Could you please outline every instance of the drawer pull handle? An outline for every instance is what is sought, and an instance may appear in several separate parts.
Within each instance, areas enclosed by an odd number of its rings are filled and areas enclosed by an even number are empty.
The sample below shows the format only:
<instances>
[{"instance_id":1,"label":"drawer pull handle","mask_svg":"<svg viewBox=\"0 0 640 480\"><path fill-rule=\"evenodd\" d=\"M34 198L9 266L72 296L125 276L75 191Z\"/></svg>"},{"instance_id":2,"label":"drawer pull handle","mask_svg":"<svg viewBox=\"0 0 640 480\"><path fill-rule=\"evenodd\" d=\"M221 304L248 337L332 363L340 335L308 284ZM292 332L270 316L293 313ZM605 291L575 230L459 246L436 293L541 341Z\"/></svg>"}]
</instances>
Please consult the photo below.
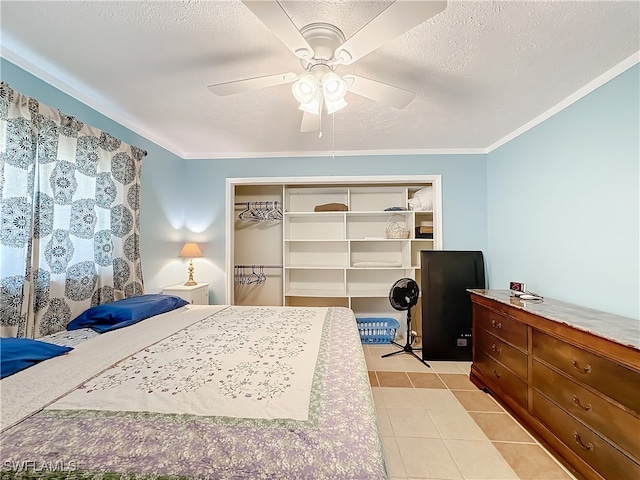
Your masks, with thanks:
<instances>
[{"instance_id":1,"label":"drawer pull handle","mask_svg":"<svg viewBox=\"0 0 640 480\"><path fill-rule=\"evenodd\" d=\"M495 329L500 329L502 326L501 322L496 322L496 320L492 320L491 323L492 327L497 328Z\"/></svg>"},{"instance_id":2,"label":"drawer pull handle","mask_svg":"<svg viewBox=\"0 0 640 480\"><path fill-rule=\"evenodd\" d=\"M575 369L581 373L587 374L591 373L591 367L588 363L585 367L581 368L578 364L578 363L575 359L571 362Z\"/></svg>"},{"instance_id":3,"label":"drawer pull handle","mask_svg":"<svg viewBox=\"0 0 640 480\"><path fill-rule=\"evenodd\" d=\"M578 433L574 431L572 435L576 443L582 448L586 450L593 450L593 444L589 442L586 445L582 442Z\"/></svg>"},{"instance_id":4,"label":"drawer pull handle","mask_svg":"<svg viewBox=\"0 0 640 480\"><path fill-rule=\"evenodd\" d=\"M572 399L575 405L581 408L586 411L589 411L592 407L592 405L588 403L583 406L581 403L579 398L575 395L574 396L573 394Z\"/></svg>"},{"instance_id":5,"label":"drawer pull handle","mask_svg":"<svg viewBox=\"0 0 640 480\"><path fill-rule=\"evenodd\" d=\"M501 348L498 348L495 343L493 345L492 343L491 350L495 353L501 353Z\"/></svg>"},{"instance_id":6,"label":"drawer pull handle","mask_svg":"<svg viewBox=\"0 0 640 480\"><path fill-rule=\"evenodd\" d=\"M494 369L492 372L494 376L498 377L496 378L501 378L501 374Z\"/></svg>"}]
</instances>

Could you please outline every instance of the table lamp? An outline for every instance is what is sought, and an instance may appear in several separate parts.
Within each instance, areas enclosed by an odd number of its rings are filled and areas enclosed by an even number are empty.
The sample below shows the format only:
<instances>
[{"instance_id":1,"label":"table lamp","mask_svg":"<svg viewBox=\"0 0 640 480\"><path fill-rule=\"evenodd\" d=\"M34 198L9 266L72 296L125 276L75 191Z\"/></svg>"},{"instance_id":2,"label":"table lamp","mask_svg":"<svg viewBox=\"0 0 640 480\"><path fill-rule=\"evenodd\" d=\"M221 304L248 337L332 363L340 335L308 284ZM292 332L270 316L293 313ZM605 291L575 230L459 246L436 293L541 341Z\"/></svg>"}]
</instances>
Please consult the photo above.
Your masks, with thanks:
<instances>
[{"instance_id":1,"label":"table lamp","mask_svg":"<svg viewBox=\"0 0 640 480\"><path fill-rule=\"evenodd\" d=\"M188 286L193 286L198 284L193 278L193 272L194 270L192 258L197 257L201 257L203 256L201 251L196 243L185 243L180 252L178 256L190 258L190 261L188 269L189 275L187 282L183 285Z\"/></svg>"}]
</instances>

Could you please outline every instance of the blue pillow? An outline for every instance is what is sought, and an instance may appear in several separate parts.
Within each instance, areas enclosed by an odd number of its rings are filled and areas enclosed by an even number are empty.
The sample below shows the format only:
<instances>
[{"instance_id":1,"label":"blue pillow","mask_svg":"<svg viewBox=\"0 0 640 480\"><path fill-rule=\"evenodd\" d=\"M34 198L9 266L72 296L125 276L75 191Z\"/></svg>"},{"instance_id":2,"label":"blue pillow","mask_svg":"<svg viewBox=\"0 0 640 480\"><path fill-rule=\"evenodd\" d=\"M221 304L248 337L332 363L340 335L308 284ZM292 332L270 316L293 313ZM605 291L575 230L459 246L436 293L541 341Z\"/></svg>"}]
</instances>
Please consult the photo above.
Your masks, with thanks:
<instances>
[{"instance_id":1,"label":"blue pillow","mask_svg":"<svg viewBox=\"0 0 640 480\"><path fill-rule=\"evenodd\" d=\"M177 296L157 294L148 294L127 298L89 308L67 325L67 330L74 330L84 328L90 328L97 332L102 333L131 325L150 317L173 310L188 304L185 300Z\"/></svg>"},{"instance_id":2,"label":"blue pillow","mask_svg":"<svg viewBox=\"0 0 640 480\"><path fill-rule=\"evenodd\" d=\"M65 353L71 351L73 347L66 347L35 340L24 338L0 338L0 378L4 378L39 362Z\"/></svg>"}]
</instances>

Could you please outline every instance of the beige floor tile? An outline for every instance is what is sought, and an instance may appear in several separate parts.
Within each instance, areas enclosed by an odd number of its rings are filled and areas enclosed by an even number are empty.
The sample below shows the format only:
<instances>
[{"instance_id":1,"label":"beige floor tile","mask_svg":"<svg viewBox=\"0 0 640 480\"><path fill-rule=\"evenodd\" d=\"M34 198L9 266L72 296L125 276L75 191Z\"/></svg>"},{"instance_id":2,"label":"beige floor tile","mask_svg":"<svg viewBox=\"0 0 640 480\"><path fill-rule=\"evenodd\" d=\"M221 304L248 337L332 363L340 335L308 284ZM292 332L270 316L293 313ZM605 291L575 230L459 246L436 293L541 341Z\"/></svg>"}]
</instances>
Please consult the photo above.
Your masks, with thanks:
<instances>
[{"instance_id":1,"label":"beige floor tile","mask_svg":"<svg viewBox=\"0 0 640 480\"><path fill-rule=\"evenodd\" d=\"M447 448L441 439L399 437L396 438L407 476L411 478L462 480L462 476Z\"/></svg>"},{"instance_id":2,"label":"beige floor tile","mask_svg":"<svg viewBox=\"0 0 640 480\"><path fill-rule=\"evenodd\" d=\"M375 372L376 371L368 371L369 380L371 387L378 387L380 386L376 375Z\"/></svg>"},{"instance_id":3,"label":"beige floor tile","mask_svg":"<svg viewBox=\"0 0 640 480\"><path fill-rule=\"evenodd\" d=\"M366 361L368 370L377 371L387 371L404 372L404 368L400 361L397 358L391 357L382 358L378 355L372 356L367 357Z\"/></svg>"},{"instance_id":4,"label":"beige floor tile","mask_svg":"<svg viewBox=\"0 0 640 480\"><path fill-rule=\"evenodd\" d=\"M404 387L409 388L414 387L405 372L398 372L378 371L377 376L380 387Z\"/></svg>"},{"instance_id":5,"label":"beige floor tile","mask_svg":"<svg viewBox=\"0 0 640 480\"><path fill-rule=\"evenodd\" d=\"M438 431L426 410L422 409L410 409L388 409L387 411L394 433L396 437L440 438Z\"/></svg>"},{"instance_id":6,"label":"beige floor tile","mask_svg":"<svg viewBox=\"0 0 640 480\"><path fill-rule=\"evenodd\" d=\"M469 376L466 374L454 374L440 373L439 376L444 383L449 389L454 390L470 390L475 391L480 390L469 380Z\"/></svg>"},{"instance_id":7,"label":"beige floor tile","mask_svg":"<svg viewBox=\"0 0 640 480\"><path fill-rule=\"evenodd\" d=\"M389 476L393 477L406 478L406 475L402 457L400 453L400 450L395 437L391 436L382 436L381 438L383 446L383 450L387 469Z\"/></svg>"},{"instance_id":8,"label":"beige floor tile","mask_svg":"<svg viewBox=\"0 0 640 480\"><path fill-rule=\"evenodd\" d=\"M494 441L515 442L522 442L535 443L535 441L511 416L506 413L492 412L470 412L470 415L476 423L490 440Z\"/></svg>"},{"instance_id":9,"label":"beige floor tile","mask_svg":"<svg viewBox=\"0 0 640 480\"><path fill-rule=\"evenodd\" d=\"M435 373L466 373L458 363L454 361L431 361L427 360L427 361Z\"/></svg>"},{"instance_id":10,"label":"beige floor tile","mask_svg":"<svg viewBox=\"0 0 640 480\"><path fill-rule=\"evenodd\" d=\"M412 384L416 388L428 388L445 389L446 385L442 381L438 375L434 373L414 372L406 372Z\"/></svg>"},{"instance_id":11,"label":"beige floor tile","mask_svg":"<svg viewBox=\"0 0 640 480\"><path fill-rule=\"evenodd\" d=\"M398 350L399 347L392 344L379 344L375 345L368 345L364 346L368 354L373 357L379 357L382 355Z\"/></svg>"},{"instance_id":12,"label":"beige floor tile","mask_svg":"<svg viewBox=\"0 0 640 480\"><path fill-rule=\"evenodd\" d=\"M372 387L371 389L374 403L376 408L386 408L383 397L382 392L380 387Z\"/></svg>"},{"instance_id":13,"label":"beige floor tile","mask_svg":"<svg viewBox=\"0 0 640 480\"><path fill-rule=\"evenodd\" d=\"M517 480L518 476L490 441L468 440L457 440L445 439L444 441L457 466L465 479L486 480Z\"/></svg>"},{"instance_id":14,"label":"beige floor tile","mask_svg":"<svg viewBox=\"0 0 640 480\"><path fill-rule=\"evenodd\" d=\"M569 474L537 444L529 444L507 443L495 442L494 446L501 454L520 478L522 480L567 480L575 478Z\"/></svg>"},{"instance_id":15,"label":"beige floor tile","mask_svg":"<svg viewBox=\"0 0 640 480\"><path fill-rule=\"evenodd\" d=\"M471 417L468 413L458 411L436 410L431 410L428 413L440 434L440 438L449 439L480 440L487 440L486 436Z\"/></svg>"},{"instance_id":16,"label":"beige floor tile","mask_svg":"<svg viewBox=\"0 0 640 480\"><path fill-rule=\"evenodd\" d=\"M408 354L404 354L399 356L399 360L405 371L410 372L432 372L432 369L414 357ZM418 351L418 356L421 357L421 355Z\"/></svg>"},{"instance_id":17,"label":"beige floor tile","mask_svg":"<svg viewBox=\"0 0 640 480\"><path fill-rule=\"evenodd\" d=\"M439 410L456 411L464 414L466 411L462 405L454 395L452 392L447 389L416 389L415 393L420 405L428 410Z\"/></svg>"},{"instance_id":18,"label":"beige floor tile","mask_svg":"<svg viewBox=\"0 0 640 480\"><path fill-rule=\"evenodd\" d=\"M479 411L500 412L504 412L501 406L488 394L480 390L474 391L468 391L458 390L452 392L467 411Z\"/></svg>"},{"instance_id":19,"label":"beige floor tile","mask_svg":"<svg viewBox=\"0 0 640 480\"><path fill-rule=\"evenodd\" d=\"M383 402L386 408L415 408L421 405L415 389L411 388L385 387L380 387L381 395L382 393Z\"/></svg>"},{"instance_id":20,"label":"beige floor tile","mask_svg":"<svg viewBox=\"0 0 640 480\"><path fill-rule=\"evenodd\" d=\"M376 414L378 426L379 433L381 437L386 436L394 436L393 428L392 428L387 411L387 409L383 408L376 408Z\"/></svg>"},{"instance_id":21,"label":"beige floor tile","mask_svg":"<svg viewBox=\"0 0 640 480\"><path fill-rule=\"evenodd\" d=\"M470 374L472 362L470 361L467 362L459 361L457 363L460 368L461 368L466 375Z\"/></svg>"}]
</instances>

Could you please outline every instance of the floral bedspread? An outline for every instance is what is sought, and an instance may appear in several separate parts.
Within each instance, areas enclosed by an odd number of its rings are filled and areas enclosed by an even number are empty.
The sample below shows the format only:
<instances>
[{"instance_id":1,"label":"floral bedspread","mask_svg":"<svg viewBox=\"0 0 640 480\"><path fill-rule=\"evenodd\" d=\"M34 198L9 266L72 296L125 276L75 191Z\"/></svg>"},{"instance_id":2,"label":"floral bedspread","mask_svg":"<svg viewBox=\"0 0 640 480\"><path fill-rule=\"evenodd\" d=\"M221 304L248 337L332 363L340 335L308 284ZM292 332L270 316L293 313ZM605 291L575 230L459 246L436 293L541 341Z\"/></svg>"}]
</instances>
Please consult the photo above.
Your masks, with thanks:
<instances>
[{"instance_id":1,"label":"floral bedspread","mask_svg":"<svg viewBox=\"0 0 640 480\"><path fill-rule=\"evenodd\" d=\"M1 470L13 478L120 478L135 479L170 478L201 479L387 479L364 357L352 311L344 308L254 307L233 307L221 310L123 358L111 368L84 380L78 389L2 433ZM107 407L97 405L93 399L103 396L110 392ZM177 410L158 398L174 398ZM205 395L186 395L200 390Z\"/></svg>"},{"instance_id":2,"label":"floral bedspread","mask_svg":"<svg viewBox=\"0 0 640 480\"><path fill-rule=\"evenodd\" d=\"M74 347L85 341L95 337L100 334L89 328L83 328L81 329L73 330L69 331L65 330L39 338L37 340L58 345L65 346Z\"/></svg>"}]
</instances>

